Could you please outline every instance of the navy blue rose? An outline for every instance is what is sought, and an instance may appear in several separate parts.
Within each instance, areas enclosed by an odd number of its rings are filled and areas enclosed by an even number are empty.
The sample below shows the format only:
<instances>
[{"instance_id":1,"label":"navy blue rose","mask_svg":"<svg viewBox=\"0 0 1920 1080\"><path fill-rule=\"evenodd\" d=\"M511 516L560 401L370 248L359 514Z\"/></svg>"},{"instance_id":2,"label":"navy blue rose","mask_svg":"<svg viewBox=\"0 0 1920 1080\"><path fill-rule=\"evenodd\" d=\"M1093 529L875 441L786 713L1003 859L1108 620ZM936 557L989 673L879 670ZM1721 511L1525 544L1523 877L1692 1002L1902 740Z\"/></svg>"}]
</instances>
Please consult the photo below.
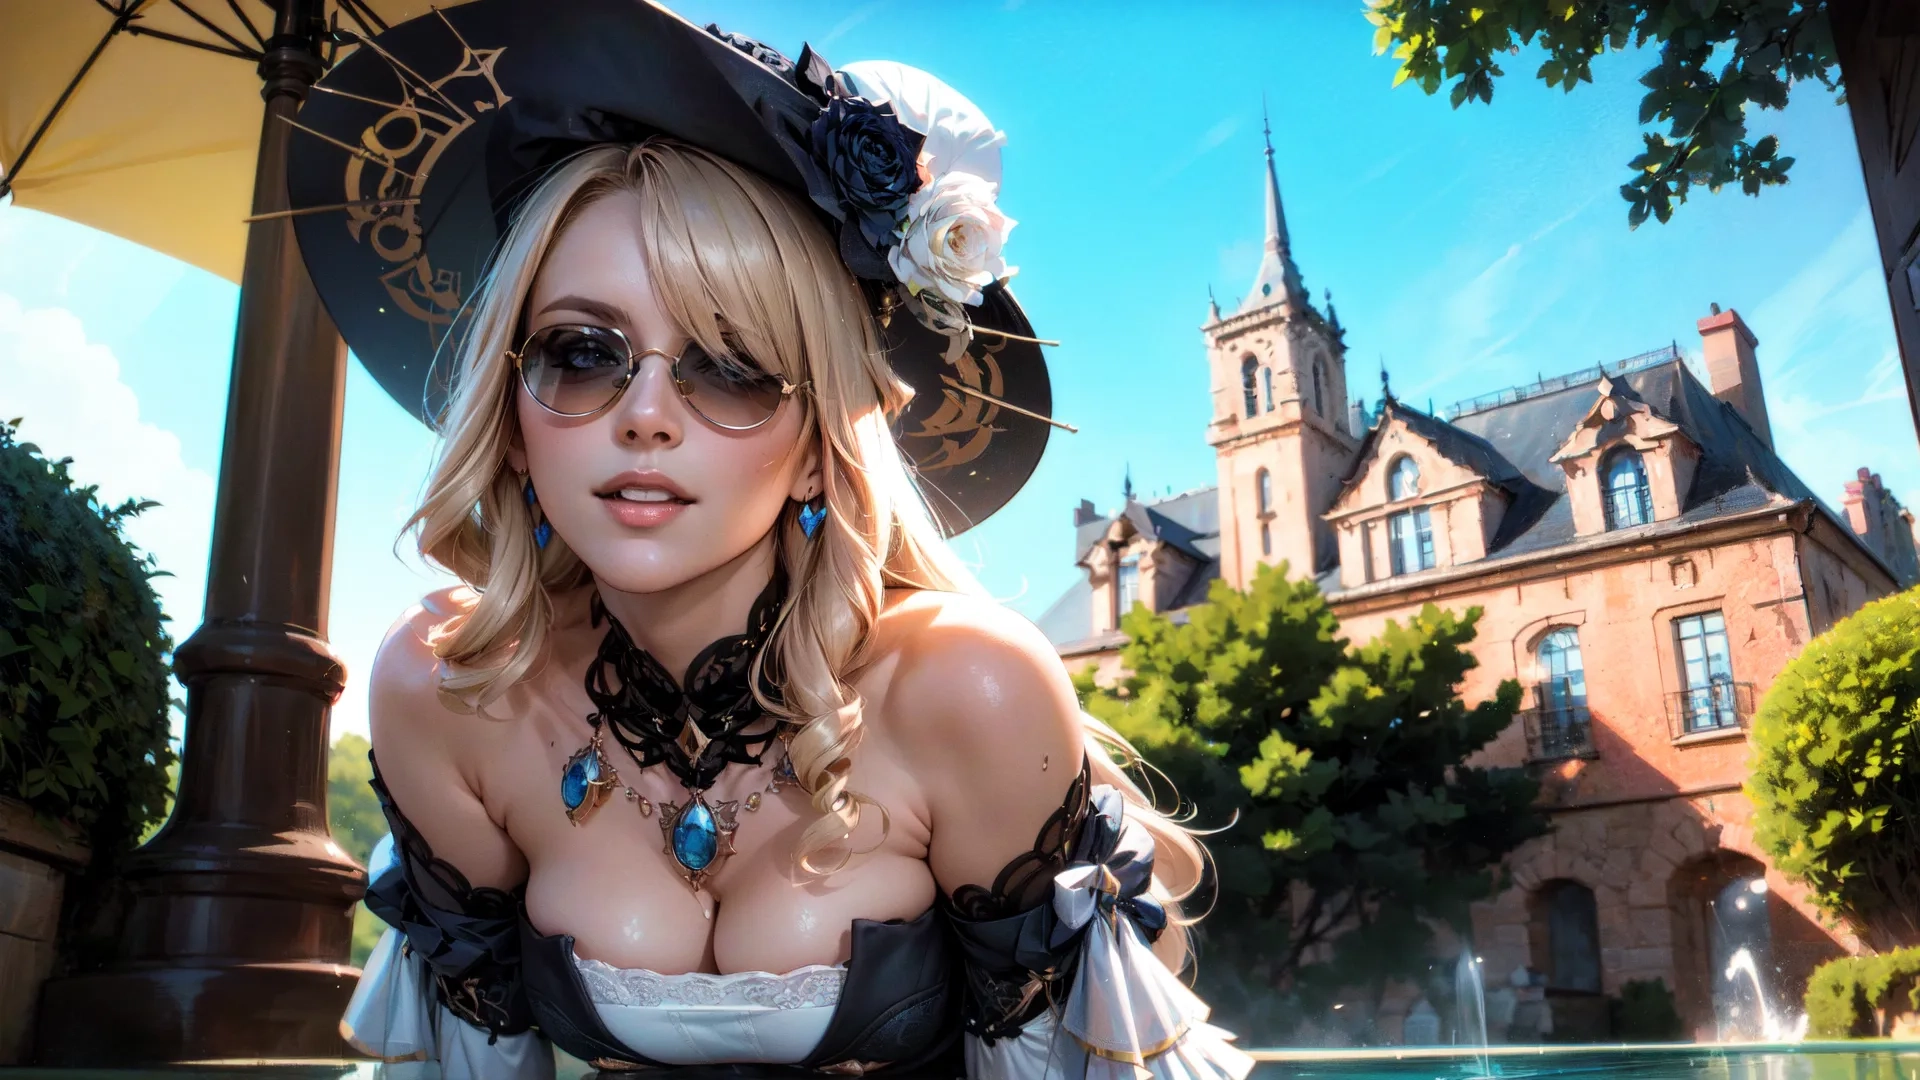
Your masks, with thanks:
<instances>
[{"instance_id":1,"label":"navy blue rose","mask_svg":"<svg viewBox=\"0 0 1920 1080\"><path fill-rule=\"evenodd\" d=\"M860 97L835 96L811 126L812 149L834 184L851 220L856 222L863 237L876 249L883 252L897 242L893 234L910 196L922 185L917 161L926 136L901 124L889 103L874 104Z\"/></svg>"}]
</instances>

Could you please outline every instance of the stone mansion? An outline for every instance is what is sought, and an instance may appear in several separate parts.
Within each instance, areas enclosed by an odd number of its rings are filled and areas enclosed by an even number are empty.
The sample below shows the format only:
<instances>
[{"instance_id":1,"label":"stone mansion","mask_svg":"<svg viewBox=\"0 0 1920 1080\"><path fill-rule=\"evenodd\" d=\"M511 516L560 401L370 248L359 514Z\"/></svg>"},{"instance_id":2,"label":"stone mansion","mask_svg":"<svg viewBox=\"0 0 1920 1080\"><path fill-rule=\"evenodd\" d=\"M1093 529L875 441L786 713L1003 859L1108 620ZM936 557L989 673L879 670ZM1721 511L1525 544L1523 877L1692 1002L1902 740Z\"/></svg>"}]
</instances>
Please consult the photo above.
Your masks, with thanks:
<instances>
[{"instance_id":1,"label":"stone mansion","mask_svg":"<svg viewBox=\"0 0 1920 1080\"><path fill-rule=\"evenodd\" d=\"M1534 770L1555 829L1510 857L1513 888L1475 909L1472 931L1490 986L1542 986L1556 1037L1606 1038L1606 998L1629 980L1663 978L1691 1032L1711 1038L1739 1010L1724 974L1736 949L1748 948L1781 1004L1796 1004L1812 966L1858 944L1825 921L1753 843L1746 795L1748 719L1773 678L1809 639L1868 601L1920 580L1912 519L1867 468L1829 506L1775 454L1752 333L1737 312L1715 307L1697 323L1703 374L1675 346L1477 398L1432 416L1386 395L1376 411L1350 400L1343 333L1330 303L1316 309L1291 255L1271 145L1267 146L1264 259L1246 300L1231 314L1214 305L1204 326L1213 408L1206 438L1217 454L1218 486L1145 503L1132 497L1110 515L1083 501L1073 514L1081 579L1038 620L1070 667L1096 666L1103 682L1120 670L1118 617L1137 602L1170 613L1203 601L1213 579L1243 587L1259 564L1282 562L1317 579L1351 640L1362 641L1427 604L1484 610L1465 698L1485 699L1507 678L1527 688L1522 714L1480 760Z\"/></svg>"}]
</instances>

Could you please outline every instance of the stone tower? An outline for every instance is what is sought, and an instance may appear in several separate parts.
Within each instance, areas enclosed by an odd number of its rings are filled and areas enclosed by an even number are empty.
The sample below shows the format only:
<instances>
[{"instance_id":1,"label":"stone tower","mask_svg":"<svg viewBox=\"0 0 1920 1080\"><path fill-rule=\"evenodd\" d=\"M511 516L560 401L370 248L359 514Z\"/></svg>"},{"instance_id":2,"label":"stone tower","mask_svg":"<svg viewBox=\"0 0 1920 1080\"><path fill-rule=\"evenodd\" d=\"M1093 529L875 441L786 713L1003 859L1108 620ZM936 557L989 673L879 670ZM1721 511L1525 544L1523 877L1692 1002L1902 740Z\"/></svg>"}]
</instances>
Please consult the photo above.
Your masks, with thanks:
<instances>
[{"instance_id":1,"label":"stone tower","mask_svg":"<svg viewBox=\"0 0 1920 1080\"><path fill-rule=\"evenodd\" d=\"M1215 303L1202 330L1208 345L1213 411L1207 438L1216 451L1219 473L1222 578L1243 588L1258 564L1287 561L1294 576L1317 573L1338 561L1334 531L1320 518L1332 505L1356 458L1359 438L1350 429L1343 335L1329 301L1326 315L1313 307L1293 258L1281 201L1269 126L1266 130L1266 236L1258 275L1236 311L1223 316Z\"/></svg>"}]
</instances>

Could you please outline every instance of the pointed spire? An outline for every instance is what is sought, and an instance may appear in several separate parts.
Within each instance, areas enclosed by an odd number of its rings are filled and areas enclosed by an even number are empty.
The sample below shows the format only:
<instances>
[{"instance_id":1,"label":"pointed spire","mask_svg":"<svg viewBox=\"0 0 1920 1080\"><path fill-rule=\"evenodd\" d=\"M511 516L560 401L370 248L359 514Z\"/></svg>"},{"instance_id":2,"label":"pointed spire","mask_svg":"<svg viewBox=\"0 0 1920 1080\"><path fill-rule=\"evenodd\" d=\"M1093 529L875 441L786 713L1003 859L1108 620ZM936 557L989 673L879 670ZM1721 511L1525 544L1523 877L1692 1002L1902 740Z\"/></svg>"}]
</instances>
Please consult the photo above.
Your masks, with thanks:
<instances>
[{"instance_id":1,"label":"pointed spire","mask_svg":"<svg viewBox=\"0 0 1920 1080\"><path fill-rule=\"evenodd\" d=\"M1209 284L1208 288L1210 321L1217 322L1221 320L1222 316L1212 286Z\"/></svg>"},{"instance_id":2,"label":"pointed spire","mask_svg":"<svg viewBox=\"0 0 1920 1080\"><path fill-rule=\"evenodd\" d=\"M1332 328L1338 333L1342 330L1332 298L1330 288L1323 289L1327 321Z\"/></svg>"},{"instance_id":3,"label":"pointed spire","mask_svg":"<svg viewBox=\"0 0 1920 1080\"><path fill-rule=\"evenodd\" d=\"M1134 501L1134 487L1131 478L1130 462L1126 465L1123 483L1123 502L1130 503Z\"/></svg>"},{"instance_id":4,"label":"pointed spire","mask_svg":"<svg viewBox=\"0 0 1920 1080\"><path fill-rule=\"evenodd\" d=\"M1270 125L1263 96L1263 133L1265 141L1266 177L1265 207L1266 211L1266 232L1261 266L1253 287L1242 306L1244 312L1286 301L1296 308L1305 308L1310 302L1299 271L1292 258L1277 176Z\"/></svg>"},{"instance_id":5,"label":"pointed spire","mask_svg":"<svg viewBox=\"0 0 1920 1080\"><path fill-rule=\"evenodd\" d=\"M1389 372L1382 353L1380 360L1380 377L1382 388L1383 402L1390 402L1394 400L1393 394L1391 390Z\"/></svg>"}]
</instances>

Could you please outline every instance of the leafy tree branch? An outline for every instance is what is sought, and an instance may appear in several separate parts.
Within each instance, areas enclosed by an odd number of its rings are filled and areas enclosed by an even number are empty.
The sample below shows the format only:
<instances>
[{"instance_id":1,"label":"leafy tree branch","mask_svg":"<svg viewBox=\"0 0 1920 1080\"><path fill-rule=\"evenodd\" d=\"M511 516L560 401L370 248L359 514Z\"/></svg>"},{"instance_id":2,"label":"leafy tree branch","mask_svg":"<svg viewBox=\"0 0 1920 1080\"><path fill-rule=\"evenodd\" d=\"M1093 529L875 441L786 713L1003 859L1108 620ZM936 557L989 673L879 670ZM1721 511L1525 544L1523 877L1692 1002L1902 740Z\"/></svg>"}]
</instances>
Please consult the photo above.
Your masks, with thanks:
<instances>
[{"instance_id":1,"label":"leafy tree branch","mask_svg":"<svg viewBox=\"0 0 1920 1080\"><path fill-rule=\"evenodd\" d=\"M1815 80L1832 92L1841 88L1825 0L1370 0L1366 17L1375 27L1375 53L1389 53L1400 62L1394 85L1411 81L1431 95L1449 80L1451 105L1492 101L1495 81L1505 74L1499 58L1520 56L1523 47L1538 46L1545 56L1534 76L1567 92L1592 79L1591 64L1601 54L1658 45L1659 61L1639 79L1646 88L1639 115L1641 125L1664 124L1664 130L1642 132L1643 150L1627 164L1633 175L1620 189L1633 229L1652 217L1664 223L1696 184L1714 192L1736 183L1747 195L1787 181L1794 158L1782 156L1776 135L1749 139L1749 107L1784 109L1793 83Z\"/></svg>"}]
</instances>

